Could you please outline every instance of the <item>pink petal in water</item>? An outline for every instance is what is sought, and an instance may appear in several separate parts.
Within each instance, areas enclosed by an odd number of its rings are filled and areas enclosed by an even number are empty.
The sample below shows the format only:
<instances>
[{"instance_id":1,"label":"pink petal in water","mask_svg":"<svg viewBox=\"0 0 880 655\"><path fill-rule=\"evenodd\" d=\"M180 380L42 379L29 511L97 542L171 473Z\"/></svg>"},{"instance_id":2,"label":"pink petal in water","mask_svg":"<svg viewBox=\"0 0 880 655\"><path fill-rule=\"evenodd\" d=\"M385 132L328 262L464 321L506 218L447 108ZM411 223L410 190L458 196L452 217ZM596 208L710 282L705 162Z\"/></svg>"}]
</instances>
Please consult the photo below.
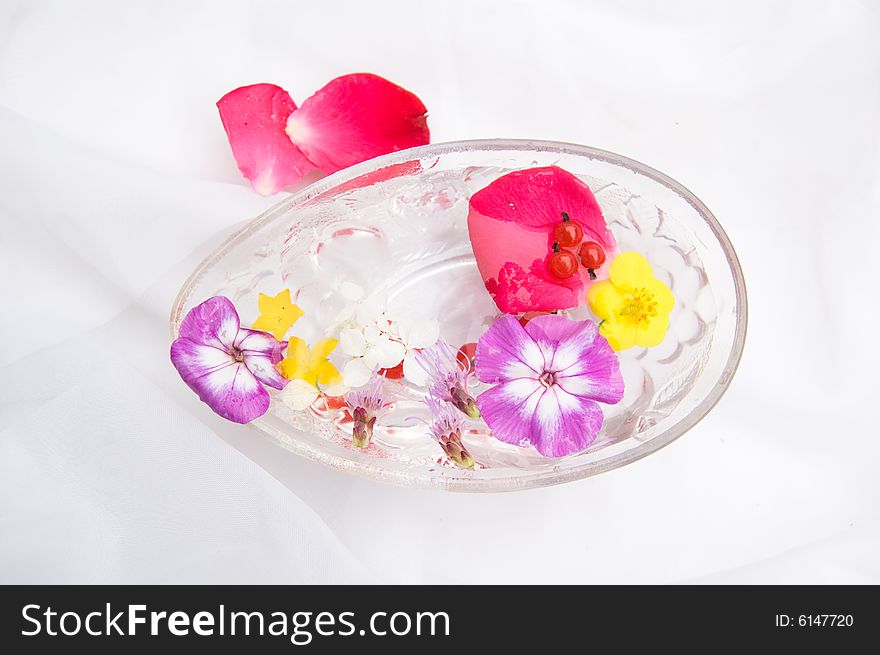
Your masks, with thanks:
<instances>
[{"instance_id":1,"label":"pink petal in water","mask_svg":"<svg viewBox=\"0 0 880 655\"><path fill-rule=\"evenodd\" d=\"M488 290L502 313L517 314L533 311L549 311L574 307L584 302L584 290L592 281L588 270L580 266L578 273L567 279L556 278L547 269L547 259L553 251L555 226L563 222L563 213L583 228L584 239L599 242L609 256L616 244L608 229L598 204L588 186L574 175L558 167L548 166L512 172L503 176L472 196L469 209L468 222L469 235L477 264Z\"/></svg>"}]
</instances>

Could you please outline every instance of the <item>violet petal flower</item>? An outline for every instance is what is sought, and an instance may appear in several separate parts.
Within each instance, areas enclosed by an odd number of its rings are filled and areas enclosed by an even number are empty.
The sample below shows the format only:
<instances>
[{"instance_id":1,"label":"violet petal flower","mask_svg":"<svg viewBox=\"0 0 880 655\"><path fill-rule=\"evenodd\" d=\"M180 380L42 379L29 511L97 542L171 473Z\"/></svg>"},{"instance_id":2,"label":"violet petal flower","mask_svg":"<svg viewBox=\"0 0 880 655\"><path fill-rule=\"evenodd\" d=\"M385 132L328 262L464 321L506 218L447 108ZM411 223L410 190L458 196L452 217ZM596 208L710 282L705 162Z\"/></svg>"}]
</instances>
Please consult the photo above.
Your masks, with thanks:
<instances>
[{"instance_id":1,"label":"violet petal flower","mask_svg":"<svg viewBox=\"0 0 880 655\"><path fill-rule=\"evenodd\" d=\"M181 324L178 338L171 345L171 360L184 381L194 392L220 416L237 423L247 423L265 413L269 405L269 396L263 384L281 390L288 382L274 367L281 359L286 342L278 341L270 334L241 327L239 317L231 301L218 295L191 309Z\"/></svg>"},{"instance_id":2,"label":"violet petal flower","mask_svg":"<svg viewBox=\"0 0 880 655\"><path fill-rule=\"evenodd\" d=\"M457 409L466 415L475 420L480 418L480 412L474 399L470 394L467 388L467 373L458 362L456 354L447 342L440 339L432 346L419 351L415 355L415 361L429 375L431 384L428 392L440 400L449 402Z\"/></svg>"},{"instance_id":3,"label":"violet petal flower","mask_svg":"<svg viewBox=\"0 0 880 655\"><path fill-rule=\"evenodd\" d=\"M440 400L431 394L425 397L425 403L431 411L432 419L429 425L429 429L433 437L440 445L446 455L458 466L465 469L474 469L475 461L465 447L461 439L461 431L463 422L460 415L450 403Z\"/></svg>"},{"instance_id":4,"label":"violet petal flower","mask_svg":"<svg viewBox=\"0 0 880 655\"><path fill-rule=\"evenodd\" d=\"M513 316L503 316L479 339L475 360L476 375L481 381L497 385L477 396L477 403L485 421L496 438L515 445L533 445L544 456L559 457L583 450L594 441L603 424L604 416L597 402L615 404L623 397L624 387L617 356L592 321L573 321L557 314L534 317L524 328Z\"/></svg>"},{"instance_id":5,"label":"violet petal flower","mask_svg":"<svg viewBox=\"0 0 880 655\"><path fill-rule=\"evenodd\" d=\"M377 418L384 412L385 400L382 388L384 378L374 374L372 380L366 388L349 392L345 396L345 401L353 420L353 444L359 448L366 448L370 443Z\"/></svg>"}]
</instances>

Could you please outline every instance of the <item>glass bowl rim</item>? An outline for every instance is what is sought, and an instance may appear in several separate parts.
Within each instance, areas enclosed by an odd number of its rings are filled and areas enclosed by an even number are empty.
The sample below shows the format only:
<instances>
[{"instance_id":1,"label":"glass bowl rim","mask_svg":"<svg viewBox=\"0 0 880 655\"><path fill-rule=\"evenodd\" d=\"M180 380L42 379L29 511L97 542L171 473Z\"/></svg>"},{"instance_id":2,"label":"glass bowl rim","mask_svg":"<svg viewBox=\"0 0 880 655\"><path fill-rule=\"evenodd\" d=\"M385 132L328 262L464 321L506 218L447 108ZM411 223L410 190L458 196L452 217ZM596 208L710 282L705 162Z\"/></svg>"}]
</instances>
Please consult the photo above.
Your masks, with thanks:
<instances>
[{"instance_id":1,"label":"glass bowl rim","mask_svg":"<svg viewBox=\"0 0 880 655\"><path fill-rule=\"evenodd\" d=\"M588 462L563 471L551 469L514 476L486 479L474 477L452 478L384 469L370 460L358 460L332 455L301 441L293 440L283 443L276 437L272 438L282 447L313 461L359 476L419 488L438 488L450 491L473 491L494 492L520 490L554 485L589 477L632 463L670 444L701 421L724 395L739 365L744 347L748 320L748 307L745 281L738 257L728 236L714 215L698 197L680 183L663 173L634 159L595 147L555 141L499 138L441 142L395 152L362 162L322 178L283 199L234 232L198 265L183 284L172 307L169 326L172 340L176 338L185 305L198 281L242 239L261 228L275 217L358 177L404 162L437 158L445 154L481 151L546 152L590 158L613 164L649 178L673 191L688 203L706 223L721 246L733 279L736 302L735 331L729 354L719 377L711 389L690 412L663 432L631 449L597 462ZM275 431L260 418L248 424L266 436L272 436Z\"/></svg>"}]
</instances>

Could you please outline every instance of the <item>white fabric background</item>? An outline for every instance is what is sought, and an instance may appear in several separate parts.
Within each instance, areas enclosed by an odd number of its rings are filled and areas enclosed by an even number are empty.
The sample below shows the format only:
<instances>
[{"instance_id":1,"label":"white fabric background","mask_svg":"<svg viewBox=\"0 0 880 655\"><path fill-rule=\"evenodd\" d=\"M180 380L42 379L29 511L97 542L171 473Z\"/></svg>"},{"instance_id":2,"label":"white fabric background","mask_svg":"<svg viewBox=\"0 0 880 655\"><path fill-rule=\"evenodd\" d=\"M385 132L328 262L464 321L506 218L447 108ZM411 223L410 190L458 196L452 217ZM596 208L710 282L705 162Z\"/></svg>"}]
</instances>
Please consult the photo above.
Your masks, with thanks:
<instances>
[{"instance_id":1,"label":"white fabric background","mask_svg":"<svg viewBox=\"0 0 880 655\"><path fill-rule=\"evenodd\" d=\"M876 428L880 269L880 6L870 2L629 2L557 0L418 2L15 2L0 2L0 582L880 582L880 431ZM699 195L721 219L740 255L749 285L750 323L744 360L729 393L702 423L671 446L631 466L574 484L513 494L465 495L403 489L350 477L312 464L212 415L180 381L168 360L167 314L184 278L223 235L277 201L254 195L237 173L214 104L226 91L248 82L275 81L301 101L333 76L353 71L374 71L416 92L427 103L434 141L489 137L543 138L585 143L631 156L675 177Z\"/></svg>"}]
</instances>

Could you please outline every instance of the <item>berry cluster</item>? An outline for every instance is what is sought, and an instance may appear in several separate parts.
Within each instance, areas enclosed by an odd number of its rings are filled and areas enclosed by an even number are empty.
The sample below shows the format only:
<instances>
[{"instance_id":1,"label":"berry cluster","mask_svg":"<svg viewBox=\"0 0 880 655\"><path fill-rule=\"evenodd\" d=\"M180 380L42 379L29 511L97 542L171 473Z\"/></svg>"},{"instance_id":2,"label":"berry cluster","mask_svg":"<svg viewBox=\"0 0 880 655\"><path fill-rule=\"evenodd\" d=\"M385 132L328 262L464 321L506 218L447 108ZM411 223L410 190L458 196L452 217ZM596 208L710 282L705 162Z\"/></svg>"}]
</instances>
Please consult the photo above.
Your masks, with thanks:
<instances>
[{"instance_id":1,"label":"berry cluster","mask_svg":"<svg viewBox=\"0 0 880 655\"><path fill-rule=\"evenodd\" d=\"M596 278L594 270L602 265L605 261L606 256L601 246L594 241L590 240L583 241L583 229L578 223L571 221L568 213L562 212L562 221L554 227L552 249L547 259L547 266L550 273L560 279L568 279L577 273L580 265L586 268L591 280ZM579 245L576 256L572 250Z\"/></svg>"}]
</instances>

